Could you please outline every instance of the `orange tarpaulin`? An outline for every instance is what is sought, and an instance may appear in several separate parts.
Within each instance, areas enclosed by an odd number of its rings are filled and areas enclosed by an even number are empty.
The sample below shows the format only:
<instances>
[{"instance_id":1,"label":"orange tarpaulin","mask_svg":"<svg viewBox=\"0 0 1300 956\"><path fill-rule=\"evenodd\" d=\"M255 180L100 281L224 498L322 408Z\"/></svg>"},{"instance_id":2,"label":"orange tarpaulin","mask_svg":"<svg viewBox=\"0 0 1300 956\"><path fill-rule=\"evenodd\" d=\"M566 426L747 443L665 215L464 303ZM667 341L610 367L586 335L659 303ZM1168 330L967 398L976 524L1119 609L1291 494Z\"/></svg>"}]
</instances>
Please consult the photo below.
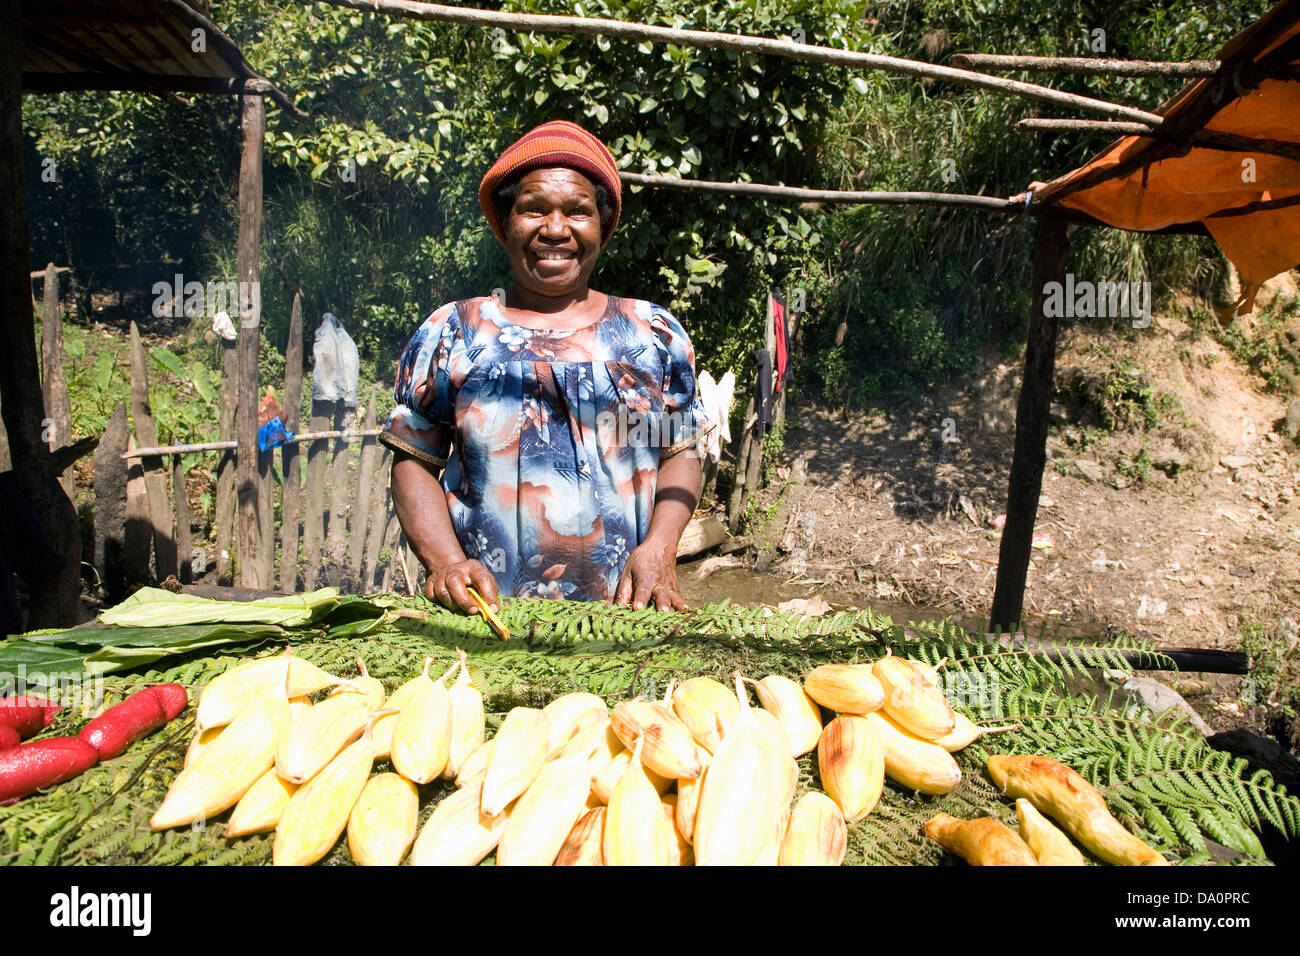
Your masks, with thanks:
<instances>
[{"instance_id":1,"label":"orange tarpaulin","mask_svg":"<svg viewBox=\"0 0 1300 956\"><path fill-rule=\"evenodd\" d=\"M1119 140L1086 165L1045 185L1035 184L1034 199L1043 204L1055 203L1126 230L1149 231L1201 223L1241 274L1243 289L1239 312L1250 312L1256 289L1267 279L1300 263L1300 204L1227 216L1223 214L1256 203L1300 197L1300 161L1251 150L1233 151L1193 146L1182 155L1171 155L1168 143L1152 137L1132 136ZM1206 108L1216 95L1227 102L1201 126L1204 130L1292 144L1300 143L1300 79L1293 70L1287 77L1265 80L1242 97L1223 97L1224 77L1205 77L1187 86L1156 112L1174 121L1196 109ZM1239 77L1238 62L1257 62L1300 33L1300 0L1285 0L1225 46L1218 56ZM1070 193L1071 184L1141 155L1149 155L1150 161L1128 173ZM1293 64L1300 60L1287 54L1282 59Z\"/></svg>"}]
</instances>

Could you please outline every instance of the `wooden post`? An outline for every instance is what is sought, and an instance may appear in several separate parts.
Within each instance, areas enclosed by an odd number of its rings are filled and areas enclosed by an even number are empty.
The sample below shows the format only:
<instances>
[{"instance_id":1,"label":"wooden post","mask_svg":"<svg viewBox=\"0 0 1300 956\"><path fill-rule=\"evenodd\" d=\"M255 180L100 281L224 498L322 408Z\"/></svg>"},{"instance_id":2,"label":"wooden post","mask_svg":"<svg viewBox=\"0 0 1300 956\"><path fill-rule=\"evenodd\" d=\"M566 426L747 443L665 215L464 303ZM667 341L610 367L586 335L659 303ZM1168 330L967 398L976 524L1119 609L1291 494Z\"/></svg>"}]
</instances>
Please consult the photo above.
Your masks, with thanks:
<instances>
[{"instance_id":1,"label":"wooden post","mask_svg":"<svg viewBox=\"0 0 1300 956\"><path fill-rule=\"evenodd\" d=\"M348 578L360 582L361 576L373 476L378 442L374 436L366 436L362 442L355 499L353 499L352 522L348 538L349 563ZM367 406L363 427L367 432L376 428L376 395L372 388Z\"/></svg>"},{"instance_id":2,"label":"wooden post","mask_svg":"<svg viewBox=\"0 0 1300 956\"><path fill-rule=\"evenodd\" d=\"M22 125L23 15L20 0L0 0L0 21L7 25L0 32L0 331L5 345L0 350L0 411L7 434L15 480L44 527L53 548L68 559L60 573L33 585L28 623L32 628L79 623L81 542L79 524L75 508L57 479L48 442L42 437L44 412L32 307Z\"/></svg>"},{"instance_id":3,"label":"wooden post","mask_svg":"<svg viewBox=\"0 0 1300 956\"><path fill-rule=\"evenodd\" d=\"M178 573L176 544L172 534L173 518L161 456L141 458L154 544L154 567L159 580ZM151 413L146 358L143 345L135 322L131 322L129 331L132 372L132 410L133 430L139 444L147 448L160 444Z\"/></svg>"},{"instance_id":4,"label":"wooden post","mask_svg":"<svg viewBox=\"0 0 1300 956\"><path fill-rule=\"evenodd\" d=\"M281 448L283 481L281 515L280 590L293 593L297 588L300 501L301 493L299 447L296 442L288 442ZM299 430L301 415L301 399L303 367L302 328L302 292L296 291L292 303L288 343L286 349L286 372L284 396L285 426L287 431L295 433Z\"/></svg>"},{"instance_id":5,"label":"wooden post","mask_svg":"<svg viewBox=\"0 0 1300 956\"><path fill-rule=\"evenodd\" d=\"M262 164L265 129L265 106L261 96L240 96L242 143L238 197L239 219L237 269L240 291L238 401L235 419L235 437L238 442L236 471L238 579L239 586L260 589L271 589L273 543L263 538L262 502L265 494L260 484L268 478L269 454L260 453L257 446L258 360L261 309L259 279L259 249L262 220Z\"/></svg>"},{"instance_id":6,"label":"wooden post","mask_svg":"<svg viewBox=\"0 0 1300 956\"><path fill-rule=\"evenodd\" d=\"M1032 539L1045 464L1050 405L1052 397L1058 318L1044 314L1045 286L1051 282L1063 282L1070 251L1065 219L1051 214L1040 217L1037 227L1033 268L1033 296L1029 320L1023 381L1018 403L1014 452L1009 480L1005 524L1001 539L995 591L990 616L990 630L1011 631L1021 620L1026 579L1032 547Z\"/></svg>"},{"instance_id":7,"label":"wooden post","mask_svg":"<svg viewBox=\"0 0 1300 956\"><path fill-rule=\"evenodd\" d=\"M124 558L127 486L127 463L121 457L127 448L129 429L125 405L119 403L108 421L94 457L94 564L103 585L104 597L109 604L119 603L126 595Z\"/></svg>"},{"instance_id":8,"label":"wooden post","mask_svg":"<svg viewBox=\"0 0 1300 956\"><path fill-rule=\"evenodd\" d=\"M55 265L51 261L45 269L42 302L42 341L43 397L47 419L52 427L49 429L51 450L70 444L72 435L70 398L63 361L64 349L58 290L58 277ZM70 468L59 478L65 492L71 498L74 492L74 478Z\"/></svg>"},{"instance_id":9,"label":"wooden post","mask_svg":"<svg viewBox=\"0 0 1300 956\"><path fill-rule=\"evenodd\" d=\"M185 475L181 454L177 453L172 456L172 491L175 509L176 535L175 539L178 556L178 579L185 584L193 583L191 517L188 504Z\"/></svg>"},{"instance_id":10,"label":"wooden post","mask_svg":"<svg viewBox=\"0 0 1300 956\"><path fill-rule=\"evenodd\" d=\"M306 495L306 506L303 525L302 567L304 588L311 589L318 587L322 577L322 550L324 537L325 479L327 468L328 440L320 439L309 443ZM333 402L312 400L309 431L315 432L329 430Z\"/></svg>"},{"instance_id":11,"label":"wooden post","mask_svg":"<svg viewBox=\"0 0 1300 956\"><path fill-rule=\"evenodd\" d=\"M152 531L141 459L134 458L127 460L126 483L125 524L123 538L123 567L128 584L147 583L153 580L150 573L150 555ZM137 447L133 435L128 434L127 451Z\"/></svg>"},{"instance_id":12,"label":"wooden post","mask_svg":"<svg viewBox=\"0 0 1300 956\"><path fill-rule=\"evenodd\" d=\"M740 440L740 452L737 459L733 488L728 510L728 530L733 534L738 533L746 498L757 489L760 482L764 436L754 434L757 406L757 383L755 392L748 405ZM766 299L764 348L772 358L774 375L774 317L770 292Z\"/></svg>"},{"instance_id":13,"label":"wooden post","mask_svg":"<svg viewBox=\"0 0 1300 956\"><path fill-rule=\"evenodd\" d=\"M349 506L349 483L348 479L350 452L350 443L347 434L335 439L331 472L331 488L326 547L327 582L333 586L341 586L345 572ZM346 432L354 431L356 414L354 409L347 409L343 402L339 401L336 406L334 429Z\"/></svg>"},{"instance_id":14,"label":"wooden post","mask_svg":"<svg viewBox=\"0 0 1300 956\"><path fill-rule=\"evenodd\" d=\"M400 524L395 512L389 515L386 531L383 536L383 548L387 550L389 555L389 560L384 564L381 581L381 592L387 592L392 588L394 571L399 562L397 551L401 531Z\"/></svg>"},{"instance_id":15,"label":"wooden post","mask_svg":"<svg viewBox=\"0 0 1300 956\"><path fill-rule=\"evenodd\" d=\"M737 439L739 444L735 462L732 488L728 506L728 529L731 534L738 533L743 513L749 457L754 442L751 429L755 413L755 399L751 394Z\"/></svg>"},{"instance_id":16,"label":"wooden post","mask_svg":"<svg viewBox=\"0 0 1300 956\"><path fill-rule=\"evenodd\" d=\"M219 586L231 586L233 582L235 487L237 463L236 450L221 450L218 461L214 513L215 534L217 554L217 580ZM223 441L235 440L235 418L238 402L239 360L236 342L222 338L223 371L219 418L219 439Z\"/></svg>"},{"instance_id":17,"label":"wooden post","mask_svg":"<svg viewBox=\"0 0 1300 956\"><path fill-rule=\"evenodd\" d=\"M373 480L370 501L365 505L369 508L364 558L361 575L361 593L368 593L374 588L379 555L382 545L382 538L386 524L386 518L391 508L391 490L389 481L392 461L391 449L385 446Z\"/></svg>"}]
</instances>

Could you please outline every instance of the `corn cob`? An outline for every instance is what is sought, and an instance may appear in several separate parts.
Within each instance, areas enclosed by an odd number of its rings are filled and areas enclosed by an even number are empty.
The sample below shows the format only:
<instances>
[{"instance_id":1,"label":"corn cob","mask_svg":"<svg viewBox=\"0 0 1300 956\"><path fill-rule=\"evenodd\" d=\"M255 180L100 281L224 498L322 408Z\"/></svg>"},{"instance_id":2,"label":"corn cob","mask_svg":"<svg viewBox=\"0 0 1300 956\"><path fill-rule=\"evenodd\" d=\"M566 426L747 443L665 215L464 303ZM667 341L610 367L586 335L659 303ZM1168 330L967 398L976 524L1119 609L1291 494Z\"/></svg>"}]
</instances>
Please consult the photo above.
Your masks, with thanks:
<instances>
[{"instance_id":1,"label":"corn cob","mask_svg":"<svg viewBox=\"0 0 1300 956\"><path fill-rule=\"evenodd\" d=\"M224 729L224 726L211 728L196 733L187 750L184 763L184 767L189 767L203 751L207 749L218 737Z\"/></svg>"},{"instance_id":2,"label":"corn cob","mask_svg":"<svg viewBox=\"0 0 1300 956\"><path fill-rule=\"evenodd\" d=\"M779 852L788 824L790 816L790 811L788 806L781 810L779 817L775 820L768 840L752 864L757 867L779 866Z\"/></svg>"},{"instance_id":3,"label":"corn cob","mask_svg":"<svg viewBox=\"0 0 1300 956\"><path fill-rule=\"evenodd\" d=\"M981 727L959 712L955 712L955 727L952 732L933 741L951 754L963 749L987 734L1011 731L1019 729L1019 724L987 728Z\"/></svg>"},{"instance_id":4,"label":"corn cob","mask_svg":"<svg viewBox=\"0 0 1300 956\"><path fill-rule=\"evenodd\" d=\"M605 739L613 734L608 729L609 725L607 716L603 722L592 723L580 730L547 759L554 760L576 757L596 762L599 769L611 756ZM614 738L616 744L621 749L621 744Z\"/></svg>"},{"instance_id":5,"label":"corn cob","mask_svg":"<svg viewBox=\"0 0 1300 956\"><path fill-rule=\"evenodd\" d=\"M790 753L790 746L783 725L774 715L760 708L751 708L751 713L762 730L766 740L765 751L772 777L772 792L777 795L783 806L787 806L793 797L798 782L798 767Z\"/></svg>"},{"instance_id":6,"label":"corn cob","mask_svg":"<svg viewBox=\"0 0 1300 956\"><path fill-rule=\"evenodd\" d=\"M289 723L288 730L278 741L275 759L276 772L288 781L299 785L304 784L319 772L339 753L362 733L371 713L365 694L349 689L344 693L329 697L305 710Z\"/></svg>"},{"instance_id":7,"label":"corn cob","mask_svg":"<svg viewBox=\"0 0 1300 956\"><path fill-rule=\"evenodd\" d=\"M456 667L452 667L435 682L427 676L431 658L426 658L425 668L420 676L416 678L417 688L397 715L390 747L390 758L396 771L414 783L427 784L444 773L449 755L451 740L451 702L445 683Z\"/></svg>"},{"instance_id":8,"label":"corn cob","mask_svg":"<svg viewBox=\"0 0 1300 956\"><path fill-rule=\"evenodd\" d=\"M289 706L283 688L287 671L286 657L279 657L281 685L270 684L265 699L243 709L214 742L177 776L150 822L151 830L162 830L208 818L234 805L255 782L273 767L277 740L288 721Z\"/></svg>"},{"instance_id":9,"label":"corn cob","mask_svg":"<svg viewBox=\"0 0 1300 956\"><path fill-rule=\"evenodd\" d=\"M1042 866L1086 866L1084 856L1071 842L1068 837L1049 821L1025 798L1017 798L1016 805L1020 836L1033 852L1038 864Z\"/></svg>"},{"instance_id":10,"label":"corn cob","mask_svg":"<svg viewBox=\"0 0 1300 956\"><path fill-rule=\"evenodd\" d=\"M602 845L606 865L652 865L665 866L670 864L669 837L665 830L666 824L659 795L647 775L643 762L643 742L637 739L627 767L610 796L606 814Z\"/></svg>"},{"instance_id":11,"label":"corn cob","mask_svg":"<svg viewBox=\"0 0 1300 956\"><path fill-rule=\"evenodd\" d=\"M938 745L907 732L881 713L867 715L883 749L886 775L897 783L914 790L933 795L946 794L956 788L961 779L961 771L951 754Z\"/></svg>"},{"instance_id":12,"label":"corn cob","mask_svg":"<svg viewBox=\"0 0 1300 956\"><path fill-rule=\"evenodd\" d=\"M585 811L587 798L590 791L590 780L585 772L587 763L584 758L571 757L547 762L530 786L517 801L498 845L497 865L549 866L553 864L574 824Z\"/></svg>"},{"instance_id":13,"label":"corn cob","mask_svg":"<svg viewBox=\"0 0 1300 956\"><path fill-rule=\"evenodd\" d=\"M854 823L869 814L879 801L884 786L885 758L879 738L868 718L854 715L836 717L824 728L818 747L818 763L823 789L838 806L847 822Z\"/></svg>"},{"instance_id":14,"label":"corn cob","mask_svg":"<svg viewBox=\"0 0 1300 956\"><path fill-rule=\"evenodd\" d=\"M778 718L783 725L791 745L792 756L797 757L810 752L816 748L823 727L819 708L798 683L786 677L775 675L770 675L759 681L751 681L764 709Z\"/></svg>"},{"instance_id":15,"label":"corn cob","mask_svg":"<svg viewBox=\"0 0 1300 956\"><path fill-rule=\"evenodd\" d=\"M689 679L677 686L671 695L671 709L690 732L696 742L711 754L720 743L730 722L736 719L739 711L739 704L732 690L709 677L698 677Z\"/></svg>"},{"instance_id":16,"label":"corn cob","mask_svg":"<svg viewBox=\"0 0 1300 956\"><path fill-rule=\"evenodd\" d=\"M970 820L962 820L940 812L925 825L924 832L930 838L971 865L980 866L1038 866L1032 851L1015 833L998 821L987 817Z\"/></svg>"},{"instance_id":17,"label":"corn cob","mask_svg":"<svg viewBox=\"0 0 1300 956\"><path fill-rule=\"evenodd\" d=\"M761 854L771 839L779 814L778 795L771 792L772 772L764 753L763 730L755 719L737 671L735 682L740 711L709 765L709 772L701 791L693 835L696 865L749 865Z\"/></svg>"},{"instance_id":18,"label":"corn cob","mask_svg":"<svg viewBox=\"0 0 1300 956\"><path fill-rule=\"evenodd\" d=\"M290 799L299 786L287 781L271 769L255 782L243 795L231 813L224 835L227 839L274 829Z\"/></svg>"},{"instance_id":19,"label":"corn cob","mask_svg":"<svg viewBox=\"0 0 1300 956\"><path fill-rule=\"evenodd\" d=\"M494 741L489 739L478 747L466 758L455 779L455 787L462 788L481 785L486 772Z\"/></svg>"},{"instance_id":20,"label":"corn cob","mask_svg":"<svg viewBox=\"0 0 1300 956\"><path fill-rule=\"evenodd\" d=\"M489 756L482 789L482 811L489 816L497 816L529 787L546 761L548 732L546 719L540 710L516 706L507 715L494 738L495 743Z\"/></svg>"},{"instance_id":21,"label":"corn cob","mask_svg":"<svg viewBox=\"0 0 1300 956\"><path fill-rule=\"evenodd\" d=\"M391 743L398 716L403 708L416 699L425 690L421 678L426 677L428 668L432 663L432 658L426 658L423 673L408 681L395 690L387 699L383 706L385 711L391 711L391 713L376 720L372 731L374 759L388 759L391 755Z\"/></svg>"},{"instance_id":22,"label":"corn cob","mask_svg":"<svg viewBox=\"0 0 1300 956\"><path fill-rule=\"evenodd\" d=\"M481 813L481 784L474 784L455 791L440 802L421 830L412 848L410 862L414 866L473 866L480 862L496 848L509 818L511 807L494 816Z\"/></svg>"},{"instance_id":23,"label":"corn cob","mask_svg":"<svg viewBox=\"0 0 1300 956\"><path fill-rule=\"evenodd\" d=\"M608 722L608 708L603 699L591 693L571 693L560 696L541 709L546 718L548 732L547 759L556 757L565 744L589 727Z\"/></svg>"},{"instance_id":24,"label":"corn cob","mask_svg":"<svg viewBox=\"0 0 1300 956\"><path fill-rule=\"evenodd\" d=\"M692 780L677 781L677 800L675 808L675 825L685 840L693 844L695 826L700 794L708 772L708 766L712 758L706 751L700 755L703 768L700 776Z\"/></svg>"},{"instance_id":25,"label":"corn cob","mask_svg":"<svg viewBox=\"0 0 1300 956\"><path fill-rule=\"evenodd\" d=\"M837 804L822 792L810 791L803 796L793 810L779 853L779 866L841 866L847 847L847 829L843 815Z\"/></svg>"},{"instance_id":26,"label":"corn cob","mask_svg":"<svg viewBox=\"0 0 1300 956\"><path fill-rule=\"evenodd\" d=\"M871 671L879 681L885 693L882 710L894 723L915 736L928 741L934 741L953 732L956 725L954 712L939 687L929 682L928 675L918 672L914 666L903 658L890 655L875 662Z\"/></svg>"},{"instance_id":27,"label":"corn cob","mask_svg":"<svg viewBox=\"0 0 1300 956\"><path fill-rule=\"evenodd\" d=\"M386 697L382 682L370 675L362 658L356 658L361 677L353 678L349 685L341 685L333 689L328 696L333 696L350 691L362 693L370 710L380 709Z\"/></svg>"},{"instance_id":28,"label":"corn cob","mask_svg":"<svg viewBox=\"0 0 1300 956\"><path fill-rule=\"evenodd\" d=\"M611 726L626 748L630 748L635 740L643 739L642 758L648 768L665 777L677 779L691 779L699 775L700 769L696 743L690 731L667 706L660 702L635 700L621 702L614 707L611 716Z\"/></svg>"},{"instance_id":29,"label":"corn cob","mask_svg":"<svg viewBox=\"0 0 1300 956\"><path fill-rule=\"evenodd\" d=\"M288 698L307 695L331 686L348 682L327 673L315 665L287 654L253 660L233 667L209 682L200 694L196 715L196 728L201 731L230 723L241 710L257 702L284 685L284 659L291 661L287 693Z\"/></svg>"},{"instance_id":30,"label":"corn cob","mask_svg":"<svg viewBox=\"0 0 1300 956\"><path fill-rule=\"evenodd\" d=\"M599 806L588 810L584 814L571 829L555 860L555 866L604 865L603 850L603 839L604 823L607 811L606 807Z\"/></svg>"},{"instance_id":31,"label":"corn cob","mask_svg":"<svg viewBox=\"0 0 1300 956\"><path fill-rule=\"evenodd\" d=\"M665 825L662 829L670 866L694 866L694 850L690 842L685 839L675 825L676 808L678 799L676 794L669 793L661 796L661 806L665 819Z\"/></svg>"},{"instance_id":32,"label":"corn cob","mask_svg":"<svg viewBox=\"0 0 1300 956\"><path fill-rule=\"evenodd\" d=\"M482 744L485 738L485 716L482 695L472 682L467 665L467 656L464 651L458 649L459 675L448 692L451 706L451 736L448 757L442 776L451 779L457 778L468 756Z\"/></svg>"},{"instance_id":33,"label":"corn cob","mask_svg":"<svg viewBox=\"0 0 1300 956\"><path fill-rule=\"evenodd\" d=\"M329 764L291 797L276 827L272 856L273 866L309 865L324 857L337 842L347 826L350 815L366 784L372 764L371 720L365 725L362 736L331 760Z\"/></svg>"},{"instance_id":34,"label":"corn cob","mask_svg":"<svg viewBox=\"0 0 1300 956\"><path fill-rule=\"evenodd\" d=\"M1078 773L1054 759L1033 755L1011 756L999 755L988 758L987 765L992 781L1005 794L1014 798L1026 798L1039 810L1054 819L1082 845L1106 862L1115 865L1169 865L1162 855L1125 829L1111 814L1099 792Z\"/></svg>"},{"instance_id":35,"label":"corn cob","mask_svg":"<svg viewBox=\"0 0 1300 956\"><path fill-rule=\"evenodd\" d=\"M612 758L595 774L591 778L591 789L594 797L607 804L614 788L625 773L627 767L631 760L631 752L622 750ZM665 777L646 767L646 774L659 795L665 793L672 788L674 782L672 778Z\"/></svg>"},{"instance_id":36,"label":"corn cob","mask_svg":"<svg viewBox=\"0 0 1300 956\"><path fill-rule=\"evenodd\" d=\"M868 668L849 665L826 664L811 671L804 677L803 690L811 699L833 711L844 714L863 715L878 710L884 701L884 692L879 681Z\"/></svg>"},{"instance_id":37,"label":"corn cob","mask_svg":"<svg viewBox=\"0 0 1300 956\"><path fill-rule=\"evenodd\" d=\"M416 837L419 807L417 790L411 782L395 773L387 772L370 777L352 810L347 823L347 834L349 850L354 861L361 866L398 866Z\"/></svg>"}]
</instances>

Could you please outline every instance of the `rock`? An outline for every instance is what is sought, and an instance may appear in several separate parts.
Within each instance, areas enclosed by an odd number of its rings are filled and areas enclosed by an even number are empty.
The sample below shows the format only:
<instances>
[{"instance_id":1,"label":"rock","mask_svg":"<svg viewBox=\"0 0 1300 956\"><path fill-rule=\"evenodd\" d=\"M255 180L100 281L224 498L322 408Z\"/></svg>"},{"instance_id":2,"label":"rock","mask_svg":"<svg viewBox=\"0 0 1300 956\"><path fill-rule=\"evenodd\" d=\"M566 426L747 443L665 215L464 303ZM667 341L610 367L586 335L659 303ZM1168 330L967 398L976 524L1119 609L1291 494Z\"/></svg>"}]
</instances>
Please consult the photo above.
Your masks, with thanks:
<instances>
[{"instance_id":1,"label":"rock","mask_svg":"<svg viewBox=\"0 0 1300 956\"><path fill-rule=\"evenodd\" d=\"M1238 471L1253 465L1254 463L1252 458L1242 455L1225 455L1220 458L1220 463L1223 467L1233 471Z\"/></svg>"},{"instance_id":2,"label":"rock","mask_svg":"<svg viewBox=\"0 0 1300 956\"><path fill-rule=\"evenodd\" d=\"M1173 710L1187 717L1191 725L1204 736L1209 737L1212 731L1209 726L1181 695L1170 687L1151 678L1135 677L1125 682L1121 688L1125 694L1143 706L1158 714Z\"/></svg>"},{"instance_id":3,"label":"rock","mask_svg":"<svg viewBox=\"0 0 1300 956\"><path fill-rule=\"evenodd\" d=\"M1073 463L1077 469L1087 480L1093 483L1100 483L1104 477L1104 473L1101 465L1096 461L1092 459L1076 458Z\"/></svg>"},{"instance_id":4,"label":"rock","mask_svg":"<svg viewBox=\"0 0 1300 956\"><path fill-rule=\"evenodd\" d=\"M1300 398L1296 398L1289 403L1284 422L1284 430L1288 437L1296 441L1300 441Z\"/></svg>"},{"instance_id":5,"label":"rock","mask_svg":"<svg viewBox=\"0 0 1300 956\"><path fill-rule=\"evenodd\" d=\"M1191 457L1176 447L1166 446L1157 450L1152 460L1153 467L1165 473L1170 477L1174 477L1181 471L1191 467Z\"/></svg>"},{"instance_id":6,"label":"rock","mask_svg":"<svg viewBox=\"0 0 1300 956\"><path fill-rule=\"evenodd\" d=\"M1045 495L1040 495L1039 501L1038 505L1039 509L1050 508L1054 507L1055 501L1051 498Z\"/></svg>"}]
</instances>

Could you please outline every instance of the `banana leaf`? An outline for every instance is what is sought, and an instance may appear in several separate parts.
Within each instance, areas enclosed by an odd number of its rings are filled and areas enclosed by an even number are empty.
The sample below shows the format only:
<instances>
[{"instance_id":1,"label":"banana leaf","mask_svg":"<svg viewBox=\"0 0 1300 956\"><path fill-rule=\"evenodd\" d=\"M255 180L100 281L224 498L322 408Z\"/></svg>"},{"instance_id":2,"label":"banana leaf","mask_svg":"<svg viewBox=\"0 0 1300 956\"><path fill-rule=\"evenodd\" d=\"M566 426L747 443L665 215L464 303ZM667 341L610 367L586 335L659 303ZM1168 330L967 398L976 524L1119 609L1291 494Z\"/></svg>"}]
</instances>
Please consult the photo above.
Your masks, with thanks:
<instances>
[{"instance_id":1,"label":"banana leaf","mask_svg":"<svg viewBox=\"0 0 1300 956\"><path fill-rule=\"evenodd\" d=\"M337 607L341 599L336 588L328 587L312 592L279 596L243 602L210 599L187 594L179 594L159 588L141 588L120 604L101 612L98 620L104 624L128 627L160 627L172 625L231 623L259 623L291 627L307 624Z\"/></svg>"}]
</instances>

